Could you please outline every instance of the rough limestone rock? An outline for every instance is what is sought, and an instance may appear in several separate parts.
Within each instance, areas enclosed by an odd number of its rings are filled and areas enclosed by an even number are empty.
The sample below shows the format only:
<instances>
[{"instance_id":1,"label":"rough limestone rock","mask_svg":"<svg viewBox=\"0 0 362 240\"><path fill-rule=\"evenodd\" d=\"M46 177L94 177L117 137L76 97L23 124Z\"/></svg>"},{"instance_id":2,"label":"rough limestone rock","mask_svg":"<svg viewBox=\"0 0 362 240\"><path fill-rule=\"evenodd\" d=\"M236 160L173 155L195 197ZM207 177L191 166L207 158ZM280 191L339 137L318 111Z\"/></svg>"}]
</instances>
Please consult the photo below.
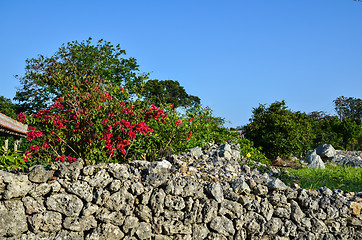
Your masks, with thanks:
<instances>
[{"instance_id":1,"label":"rough limestone rock","mask_svg":"<svg viewBox=\"0 0 362 240\"><path fill-rule=\"evenodd\" d=\"M16 174L0 170L0 237L13 240L84 239L93 240L123 239L127 240L150 239L160 240L187 239L221 239L225 240L268 239L282 240L301 239L362 239L362 193L346 193L340 190L333 190L323 187L317 190L305 190L295 184L288 186L273 175L279 172L275 169L265 172L261 172L244 164L245 158L240 155L240 145L230 142L222 145L207 143L204 148L194 148L189 151L151 162L138 160L125 164L114 163L85 166L81 159L75 163L57 162L46 169L41 166L34 166L28 174Z\"/></svg>"},{"instance_id":2,"label":"rough limestone rock","mask_svg":"<svg viewBox=\"0 0 362 240\"><path fill-rule=\"evenodd\" d=\"M49 171L48 171L41 165L35 165L29 169L29 173L28 177L31 182L38 183L42 183L46 182L49 178L53 176L53 173Z\"/></svg>"},{"instance_id":3,"label":"rough limestone rock","mask_svg":"<svg viewBox=\"0 0 362 240\"><path fill-rule=\"evenodd\" d=\"M351 156L337 155L331 159L331 162L335 163L342 166L358 167L362 167L362 158L359 156Z\"/></svg>"},{"instance_id":4,"label":"rough limestone rock","mask_svg":"<svg viewBox=\"0 0 362 240\"><path fill-rule=\"evenodd\" d=\"M3 171L0 170L0 180L7 185L3 192L2 197L4 199L8 199L20 197L24 197L33 188L33 184L28 180L28 176L26 175L17 175Z\"/></svg>"},{"instance_id":5,"label":"rough limestone rock","mask_svg":"<svg viewBox=\"0 0 362 240\"><path fill-rule=\"evenodd\" d=\"M315 168L320 168L324 169L325 167L325 165L320 156L316 154L316 151L314 151L308 156L308 160L309 164L307 166L308 168L312 168L317 169Z\"/></svg>"},{"instance_id":6,"label":"rough limestone rock","mask_svg":"<svg viewBox=\"0 0 362 240\"><path fill-rule=\"evenodd\" d=\"M47 209L59 212L65 215L70 217L79 215L83 207L83 203L79 198L74 195L68 194L56 194L49 197L46 202L47 208Z\"/></svg>"},{"instance_id":7,"label":"rough limestone rock","mask_svg":"<svg viewBox=\"0 0 362 240\"><path fill-rule=\"evenodd\" d=\"M317 154L324 160L332 159L336 154L336 151L331 144L322 144L316 148L316 154Z\"/></svg>"},{"instance_id":8,"label":"rough limestone rock","mask_svg":"<svg viewBox=\"0 0 362 240\"><path fill-rule=\"evenodd\" d=\"M7 236L11 236L18 235L28 230L27 220L26 219L25 210L23 206L23 203L19 200L9 200L7 201L0 201L0 237Z\"/></svg>"}]
</instances>

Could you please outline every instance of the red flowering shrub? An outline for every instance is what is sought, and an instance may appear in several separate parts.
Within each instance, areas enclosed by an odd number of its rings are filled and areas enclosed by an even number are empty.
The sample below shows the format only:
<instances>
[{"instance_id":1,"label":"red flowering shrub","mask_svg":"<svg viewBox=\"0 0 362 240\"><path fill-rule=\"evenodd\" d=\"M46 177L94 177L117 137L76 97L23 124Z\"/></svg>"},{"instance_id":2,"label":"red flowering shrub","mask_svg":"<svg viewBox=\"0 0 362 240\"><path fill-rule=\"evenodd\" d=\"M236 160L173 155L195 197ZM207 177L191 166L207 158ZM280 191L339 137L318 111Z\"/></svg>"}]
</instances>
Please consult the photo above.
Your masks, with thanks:
<instances>
[{"instance_id":1,"label":"red flowering shrub","mask_svg":"<svg viewBox=\"0 0 362 240\"><path fill-rule=\"evenodd\" d=\"M73 87L70 92L63 97L56 99L53 105L47 109L40 110L27 119L28 123L34 126L29 126L29 131L27 135L27 140L30 141L37 139L38 145L32 145L29 152L26 156L26 160L53 162L51 161L63 161L74 162L76 158L80 157L84 159L89 163L94 163L102 161L124 161L133 156L137 158L143 157L142 149L135 148L141 140L148 137L154 131L148 124L149 121L154 120L160 124L164 123L167 116L165 110L155 106L147 107L146 103L142 101L128 101L129 97L124 89L100 84L96 81L88 80L87 82ZM117 99L111 95L115 91L119 91L125 94L123 99Z\"/></svg>"}]
</instances>

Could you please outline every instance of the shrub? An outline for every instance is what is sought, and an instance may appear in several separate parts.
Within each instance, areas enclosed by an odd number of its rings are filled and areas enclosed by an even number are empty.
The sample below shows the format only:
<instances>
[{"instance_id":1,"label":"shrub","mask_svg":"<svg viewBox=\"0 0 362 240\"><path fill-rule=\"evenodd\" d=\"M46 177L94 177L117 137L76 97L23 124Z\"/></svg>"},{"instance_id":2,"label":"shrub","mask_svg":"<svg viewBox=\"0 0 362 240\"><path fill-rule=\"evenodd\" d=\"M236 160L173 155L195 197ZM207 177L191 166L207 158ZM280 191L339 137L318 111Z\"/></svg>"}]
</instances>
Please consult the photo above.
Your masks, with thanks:
<instances>
[{"instance_id":1,"label":"shrub","mask_svg":"<svg viewBox=\"0 0 362 240\"><path fill-rule=\"evenodd\" d=\"M304 113L298 112L293 112L288 109L284 101L280 102L276 102L267 107L264 105L259 105L259 107L253 109L253 114L250 123L245 128L245 133L247 138L254 142L255 146L262 147L262 150L268 158L274 159L278 156L283 157L287 157L292 154L300 155L305 153L312 147L314 136L312 126L312 121L310 117Z\"/></svg>"}]
</instances>

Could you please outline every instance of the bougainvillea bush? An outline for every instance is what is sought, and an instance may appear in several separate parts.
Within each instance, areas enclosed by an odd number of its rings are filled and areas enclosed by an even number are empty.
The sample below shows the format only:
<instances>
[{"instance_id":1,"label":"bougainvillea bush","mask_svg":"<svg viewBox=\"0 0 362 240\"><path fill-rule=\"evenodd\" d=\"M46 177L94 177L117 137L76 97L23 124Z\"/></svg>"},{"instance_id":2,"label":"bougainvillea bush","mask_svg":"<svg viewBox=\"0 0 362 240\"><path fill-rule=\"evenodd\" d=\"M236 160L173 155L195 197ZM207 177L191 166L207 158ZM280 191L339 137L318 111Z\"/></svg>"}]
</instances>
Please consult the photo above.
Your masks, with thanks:
<instances>
[{"instance_id":1,"label":"bougainvillea bush","mask_svg":"<svg viewBox=\"0 0 362 240\"><path fill-rule=\"evenodd\" d=\"M39 111L27 118L21 113L18 119L29 124L27 140L31 142L30 148L24 153L23 161L26 165L43 164L49 164L55 161L64 161L73 162L80 158L84 159L87 164L93 164L101 162L124 162L134 159L155 160L159 157L184 151L192 147L201 146L207 142L212 141L219 143L235 138L235 134L223 127L223 119L212 116L212 110L200 106L187 110L183 115L175 110L171 104L159 107L141 99L131 100L130 96L126 89L102 83L98 78L87 78L75 85L63 96L56 99L53 105L48 108Z\"/></svg>"}]
</instances>

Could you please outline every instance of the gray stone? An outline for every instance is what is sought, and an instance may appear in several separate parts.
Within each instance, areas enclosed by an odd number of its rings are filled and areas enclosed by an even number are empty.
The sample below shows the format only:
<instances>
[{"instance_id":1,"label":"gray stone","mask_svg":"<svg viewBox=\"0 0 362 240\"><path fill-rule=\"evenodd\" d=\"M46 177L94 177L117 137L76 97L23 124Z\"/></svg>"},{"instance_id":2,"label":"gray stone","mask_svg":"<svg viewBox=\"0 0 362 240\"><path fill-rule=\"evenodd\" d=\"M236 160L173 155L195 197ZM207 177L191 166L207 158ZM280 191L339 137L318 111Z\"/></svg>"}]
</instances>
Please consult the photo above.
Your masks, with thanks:
<instances>
[{"instance_id":1,"label":"gray stone","mask_svg":"<svg viewBox=\"0 0 362 240\"><path fill-rule=\"evenodd\" d=\"M291 203L291 212L290 216L292 220L296 222L300 222L305 216L305 215L301 209L296 201L292 200Z\"/></svg>"},{"instance_id":2,"label":"gray stone","mask_svg":"<svg viewBox=\"0 0 362 240\"><path fill-rule=\"evenodd\" d=\"M153 187L155 188L165 184L168 181L169 177L169 173L163 172L165 173L152 173L148 175L147 174L146 180L145 182L149 184Z\"/></svg>"},{"instance_id":3,"label":"gray stone","mask_svg":"<svg viewBox=\"0 0 362 240\"><path fill-rule=\"evenodd\" d=\"M87 182L81 181L80 182L79 180L72 183L69 183L65 184L67 191L76 195L87 202L91 202L93 198L93 187L90 186Z\"/></svg>"},{"instance_id":4,"label":"gray stone","mask_svg":"<svg viewBox=\"0 0 362 240\"><path fill-rule=\"evenodd\" d=\"M257 184L253 189L254 194L259 195L266 195L268 192L268 187L261 184Z\"/></svg>"},{"instance_id":5,"label":"gray stone","mask_svg":"<svg viewBox=\"0 0 362 240\"><path fill-rule=\"evenodd\" d=\"M117 192L112 194L105 202L104 206L111 211L120 211L124 213L126 215L128 215L133 211L134 207L134 198L132 194L123 189L119 189L121 190Z\"/></svg>"},{"instance_id":6,"label":"gray stone","mask_svg":"<svg viewBox=\"0 0 362 240\"><path fill-rule=\"evenodd\" d=\"M112 163L113 164L109 164L109 168L108 169L110 173L111 173L114 178L121 180L129 178L130 174L128 170L128 166L124 164Z\"/></svg>"},{"instance_id":7,"label":"gray stone","mask_svg":"<svg viewBox=\"0 0 362 240\"><path fill-rule=\"evenodd\" d=\"M124 234L118 227L108 223L104 223L106 224L102 224L98 227L90 232L85 238L87 240L108 240L110 239L115 240L119 240L123 239L124 235Z\"/></svg>"},{"instance_id":8,"label":"gray stone","mask_svg":"<svg viewBox=\"0 0 362 240\"><path fill-rule=\"evenodd\" d=\"M62 228L62 216L61 214L57 212L47 211L47 212L35 214L30 217L29 218L29 224L31 228L34 232L38 232L42 231L47 232L57 232L61 230Z\"/></svg>"},{"instance_id":9,"label":"gray stone","mask_svg":"<svg viewBox=\"0 0 362 240\"><path fill-rule=\"evenodd\" d=\"M199 147L195 147L197 148L190 149L189 151L192 157L197 158L202 155L202 149Z\"/></svg>"},{"instance_id":10,"label":"gray stone","mask_svg":"<svg viewBox=\"0 0 362 240\"><path fill-rule=\"evenodd\" d=\"M135 232L138 238L142 240L145 239L149 239L153 236L151 226L150 224L145 222L140 222L137 227Z\"/></svg>"},{"instance_id":11,"label":"gray stone","mask_svg":"<svg viewBox=\"0 0 362 240\"><path fill-rule=\"evenodd\" d=\"M261 201L260 206L260 214L261 212L262 216L264 216L267 221L268 221L272 218L274 211L273 205L269 202L267 201L269 200L265 199Z\"/></svg>"},{"instance_id":12,"label":"gray stone","mask_svg":"<svg viewBox=\"0 0 362 240\"><path fill-rule=\"evenodd\" d=\"M3 193L3 199L8 199L20 197L24 197L33 188L33 184L28 180L28 176L26 175L18 175L0 170L0 181L1 179L3 183L6 183L6 187Z\"/></svg>"},{"instance_id":13,"label":"gray stone","mask_svg":"<svg viewBox=\"0 0 362 240\"><path fill-rule=\"evenodd\" d=\"M224 151L229 152L231 153L232 149L231 150L231 145L227 143L220 145L220 149Z\"/></svg>"},{"instance_id":14,"label":"gray stone","mask_svg":"<svg viewBox=\"0 0 362 240\"><path fill-rule=\"evenodd\" d=\"M66 217L63 222L63 226L64 228L72 231L81 232L87 231L93 228L96 228L97 226L97 222L95 218L91 215L89 216L82 216L81 218L73 217Z\"/></svg>"},{"instance_id":15,"label":"gray stone","mask_svg":"<svg viewBox=\"0 0 362 240\"><path fill-rule=\"evenodd\" d=\"M11 236L18 235L28 230L27 220L26 219L25 210L21 201L19 200L13 200L9 201L0 201L0 237L5 236Z\"/></svg>"},{"instance_id":16,"label":"gray stone","mask_svg":"<svg viewBox=\"0 0 362 240\"><path fill-rule=\"evenodd\" d=\"M282 228L283 224L282 220L278 218L271 218L266 224L266 231L269 235L273 235L277 234L280 229Z\"/></svg>"},{"instance_id":17,"label":"gray stone","mask_svg":"<svg viewBox=\"0 0 362 240\"><path fill-rule=\"evenodd\" d=\"M333 194L332 190L331 190L325 186L322 187L317 190L321 193L321 194L326 195L328 196Z\"/></svg>"},{"instance_id":18,"label":"gray stone","mask_svg":"<svg viewBox=\"0 0 362 240\"><path fill-rule=\"evenodd\" d=\"M174 196L166 195L165 200L165 206L169 209L174 211L178 211L184 209L186 205L185 206L185 202L183 198L179 196Z\"/></svg>"},{"instance_id":19,"label":"gray stone","mask_svg":"<svg viewBox=\"0 0 362 240\"><path fill-rule=\"evenodd\" d=\"M132 194L137 196L142 194L143 193L145 189L142 183L138 182L134 182L136 183L131 184L130 189L130 191Z\"/></svg>"},{"instance_id":20,"label":"gray stone","mask_svg":"<svg viewBox=\"0 0 362 240\"><path fill-rule=\"evenodd\" d=\"M274 209L273 216L280 218L287 219L291 218L290 217L291 211L290 213L290 208L288 208L278 207Z\"/></svg>"},{"instance_id":21,"label":"gray stone","mask_svg":"<svg viewBox=\"0 0 362 240\"><path fill-rule=\"evenodd\" d=\"M108 209L104 208L103 208L95 214L96 218L96 219L101 221L102 222L111 223L112 225L121 226L123 225L126 217L119 211L109 211Z\"/></svg>"},{"instance_id":22,"label":"gray stone","mask_svg":"<svg viewBox=\"0 0 362 240\"><path fill-rule=\"evenodd\" d=\"M98 204L96 205L102 206L107 202L110 197L110 195L111 195L109 191L102 189L97 189L94 193L93 203Z\"/></svg>"},{"instance_id":23,"label":"gray stone","mask_svg":"<svg viewBox=\"0 0 362 240\"><path fill-rule=\"evenodd\" d=\"M206 226L204 225L193 225L192 232L192 239L205 239L209 233L210 232Z\"/></svg>"},{"instance_id":24,"label":"gray stone","mask_svg":"<svg viewBox=\"0 0 362 240\"><path fill-rule=\"evenodd\" d=\"M40 197L45 195L49 193L52 189L52 187L47 183L42 183L34 187L32 191L30 191L30 195L33 197Z\"/></svg>"},{"instance_id":25,"label":"gray stone","mask_svg":"<svg viewBox=\"0 0 362 240\"><path fill-rule=\"evenodd\" d=\"M336 154L336 151L331 144L322 144L316 148L316 153L323 159L329 159L333 158Z\"/></svg>"},{"instance_id":26,"label":"gray stone","mask_svg":"<svg viewBox=\"0 0 362 240\"><path fill-rule=\"evenodd\" d=\"M278 178L275 179L267 183L268 188L275 190L283 190L287 189L287 186Z\"/></svg>"},{"instance_id":27,"label":"gray stone","mask_svg":"<svg viewBox=\"0 0 362 240\"><path fill-rule=\"evenodd\" d=\"M318 155L314 152L312 153L308 156L308 160L309 164L307 166L308 168L319 169L317 168L325 169L325 165L320 156Z\"/></svg>"},{"instance_id":28,"label":"gray stone","mask_svg":"<svg viewBox=\"0 0 362 240\"><path fill-rule=\"evenodd\" d=\"M221 234L228 236L232 236L235 234L235 230L232 221L224 216L220 217L219 216L215 218L210 222L210 228Z\"/></svg>"},{"instance_id":29,"label":"gray stone","mask_svg":"<svg viewBox=\"0 0 362 240\"><path fill-rule=\"evenodd\" d=\"M158 217L163 211L164 209L164 203L166 195L162 188L157 190L159 191L155 190L153 193L150 199L150 205L151 209L153 212L154 216Z\"/></svg>"},{"instance_id":30,"label":"gray stone","mask_svg":"<svg viewBox=\"0 0 362 240\"><path fill-rule=\"evenodd\" d=\"M224 157L226 160L230 160L232 157L232 156L231 152L223 150L220 150L222 151L218 151L220 152L218 153L220 157Z\"/></svg>"},{"instance_id":31,"label":"gray stone","mask_svg":"<svg viewBox=\"0 0 362 240\"><path fill-rule=\"evenodd\" d=\"M137 205L139 206L135 209L135 213L136 217L137 217L143 221L148 222L150 222L152 219L152 212L150 208L146 205Z\"/></svg>"},{"instance_id":32,"label":"gray stone","mask_svg":"<svg viewBox=\"0 0 362 240\"><path fill-rule=\"evenodd\" d=\"M208 223L216 217L218 212L218 203L214 200L207 200L207 201L204 206L203 211L203 221L204 223Z\"/></svg>"},{"instance_id":33,"label":"gray stone","mask_svg":"<svg viewBox=\"0 0 362 240\"><path fill-rule=\"evenodd\" d=\"M44 183L53 176L52 172L48 171L41 165L35 165L29 169L29 172L28 177L31 182L38 183Z\"/></svg>"},{"instance_id":34,"label":"gray stone","mask_svg":"<svg viewBox=\"0 0 362 240\"><path fill-rule=\"evenodd\" d=\"M78 216L81 211L83 207L83 203L79 198L74 195L68 194L54 194L56 195L51 195L46 201L46 205L49 211L50 210L51 210L59 212L69 217L76 216Z\"/></svg>"},{"instance_id":35,"label":"gray stone","mask_svg":"<svg viewBox=\"0 0 362 240\"><path fill-rule=\"evenodd\" d=\"M240 179L237 179L232 181L231 180L230 185L235 192L235 193L239 194L246 193L244 194L249 194L251 190L250 189L249 185L244 181Z\"/></svg>"},{"instance_id":36,"label":"gray stone","mask_svg":"<svg viewBox=\"0 0 362 240\"><path fill-rule=\"evenodd\" d=\"M221 204L221 206L219 210L219 214L222 215L226 216L227 215L231 217L232 219L237 218L241 218L243 213L243 206L239 203L228 200L224 200Z\"/></svg>"},{"instance_id":37,"label":"gray stone","mask_svg":"<svg viewBox=\"0 0 362 240\"><path fill-rule=\"evenodd\" d=\"M27 214L31 214L44 212L46 210L44 206L43 199L39 198L35 198L28 196L27 196L22 199Z\"/></svg>"},{"instance_id":38,"label":"gray stone","mask_svg":"<svg viewBox=\"0 0 362 240\"><path fill-rule=\"evenodd\" d=\"M91 187L100 188L104 188L113 180L110 176L105 169L102 169L94 175L89 179L89 184Z\"/></svg>"},{"instance_id":39,"label":"gray stone","mask_svg":"<svg viewBox=\"0 0 362 240\"><path fill-rule=\"evenodd\" d=\"M207 190L213 197L218 203L220 203L224 200L223 191L221 184L218 182L213 182L208 185Z\"/></svg>"},{"instance_id":40,"label":"gray stone","mask_svg":"<svg viewBox=\"0 0 362 240\"><path fill-rule=\"evenodd\" d=\"M186 225L184 224L180 221L167 221L163 226L164 230L167 235L187 235L192 234L192 228L190 225Z\"/></svg>"},{"instance_id":41,"label":"gray stone","mask_svg":"<svg viewBox=\"0 0 362 240\"><path fill-rule=\"evenodd\" d=\"M130 232L132 230L137 228L138 226L139 221L138 218L131 216L127 216L125 220L123 226L122 224L122 229L126 234Z\"/></svg>"},{"instance_id":42,"label":"gray stone","mask_svg":"<svg viewBox=\"0 0 362 240\"><path fill-rule=\"evenodd\" d=\"M99 206L91 203L87 202L84 206L82 210L82 213L80 213L84 216L87 216L92 215L97 212L98 212L99 208Z\"/></svg>"}]
</instances>

